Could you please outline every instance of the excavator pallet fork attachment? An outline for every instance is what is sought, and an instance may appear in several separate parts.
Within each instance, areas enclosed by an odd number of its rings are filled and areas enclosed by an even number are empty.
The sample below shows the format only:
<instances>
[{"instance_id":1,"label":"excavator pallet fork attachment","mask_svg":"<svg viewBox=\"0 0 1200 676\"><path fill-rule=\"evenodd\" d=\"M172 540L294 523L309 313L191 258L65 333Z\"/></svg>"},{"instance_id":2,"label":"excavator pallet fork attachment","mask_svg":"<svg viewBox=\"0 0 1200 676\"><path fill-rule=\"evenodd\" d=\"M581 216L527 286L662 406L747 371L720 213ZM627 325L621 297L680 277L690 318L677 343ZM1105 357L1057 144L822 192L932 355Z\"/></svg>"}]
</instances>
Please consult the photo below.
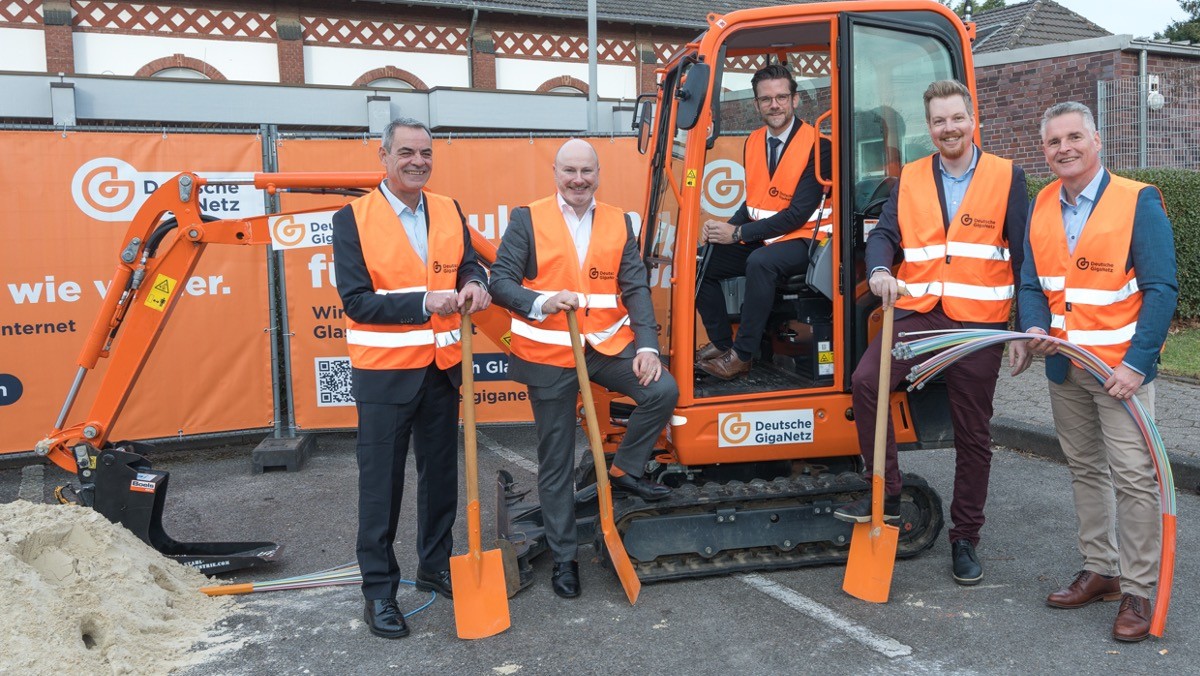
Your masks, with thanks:
<instances>
[{"instance_id":1,"label":"excavator pallet fork attachment","mask_svg":"<svg viewBox=\"0 0 1200 676\"><path fill-rule=\"evenodd\" d=\"M151 447L144 443L120 442L98 450L92 447L77 450L77 457L86 468L80 474L84 482L76 493L80 505L92 508L113 522L122 525L163 555L210 575L255 567L275 560L282 550L283 546L270 542L180 542L170 537L163 527L162 518L169 480L169 472L154 469L144 455Z\"/></svg>"}]
</instances>

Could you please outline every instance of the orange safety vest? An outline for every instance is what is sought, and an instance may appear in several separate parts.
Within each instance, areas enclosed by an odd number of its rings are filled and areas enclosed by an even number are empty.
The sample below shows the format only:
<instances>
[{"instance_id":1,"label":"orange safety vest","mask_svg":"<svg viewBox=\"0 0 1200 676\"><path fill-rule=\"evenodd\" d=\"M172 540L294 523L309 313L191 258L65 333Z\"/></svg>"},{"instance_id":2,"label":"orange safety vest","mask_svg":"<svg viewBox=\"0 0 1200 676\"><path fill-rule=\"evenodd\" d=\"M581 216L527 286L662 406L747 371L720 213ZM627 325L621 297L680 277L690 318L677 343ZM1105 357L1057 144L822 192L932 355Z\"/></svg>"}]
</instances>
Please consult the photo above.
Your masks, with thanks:
<instances>
[{"instance_id":1,"label":"orange safety vest","mask_svg":"<svg viewBox=\"0 0 1200 676\"><path fill-rule=\"evenodd\" d=\"M459 267L464 253L462 222L455 204L451 198L424 191L425 209L428 225L428 260L424 263L413 249L399 217L380 190L375 190L350 203L356 221L364 260L377 295L455 290ZM346 339L352 367L367 370L385 370L423 368L434 361L439 369L449 369L461 362L460 329L461 320L457 313L447 317L433 315L428 322L420 324L362 324L346 316Z\"/></svg>"},{"instance_id":2,"label":"orange safety vest","mask_svg":"<svg viewBox=\"0 0 1200 676\"><path fill-rule=\"evenodd\" d=\"M1110 181L1092 211L1073 253L1069 252L1060 203L1061 179L1050 183L1037 196L1031 219L1029 237L1040 285L1048 300L1051 314L1050 335L1068 340L1089 350L1113 369L1122 362L1135 332L1142 299L1134 269L1125 270L1130 253L1134 219L1139 192L1148 185L1110 174Z\"/></svg>"},{"instance_id":3,"label":"orange safety vest","mask_svg":"<svg viewBox=\"0 0 1200 676\"><path fill-rule=\"evenodd\" d=\"M789 206L798 183L809 161L818 140L815 127L797 119L799 127L783 151L773 176L769 172L766 144L767 130L765 126L756 130L748 137L744 149L745 182L747 193L746 206L752 220L761 220L775 215ZM826 209L821 213L814 213L804 225L794 231L766 240L766 244L811 236L816 232L819 239L825 239L831 230L831 210Z\"/></svg>"},{"instance_id":4,"label":"orange safety vest","mask_svg":"<svg viewBox=\"0 0 1200 676\"><path fill-rule=\"evenodd\" d=\"M928 313L941 301L946 316L959 322L1004 323L1008 322L1014 290L1014 281L1005 229L1007 206L1012 180L1012 162L987 153L981 153L973 176L957 215L947 230L937 195L932 156L909 162L902 170L898 201L898 218L904 257L896 277L904 282L910 294L897 299L897 308Z\"/></svg>"},{"instance_id":5,"label":"orange safety vest","mask_svg":"<svg viewBox=\"0 0 1200 676\"><path fill-rule=\"evenodd\" d=\"M623 304L618 283L619 269L627 236L626 220L621 209L597 202L592 218L592 229L586 257L581 266L574 243L555 195L529 204L537 259L537 280L524 279L522 285L532 290L537 283L537 293L556 293L564 289L571 290L580 295L580 306L585 312L578 314L581 334L595 350L608 355L619 354L634 338L627 311ZM575 364L566 314L559 312L548 316L539 323L513 312L511 324L511 351L528 362L572 368Z\"/></svg>"}]
</instances>

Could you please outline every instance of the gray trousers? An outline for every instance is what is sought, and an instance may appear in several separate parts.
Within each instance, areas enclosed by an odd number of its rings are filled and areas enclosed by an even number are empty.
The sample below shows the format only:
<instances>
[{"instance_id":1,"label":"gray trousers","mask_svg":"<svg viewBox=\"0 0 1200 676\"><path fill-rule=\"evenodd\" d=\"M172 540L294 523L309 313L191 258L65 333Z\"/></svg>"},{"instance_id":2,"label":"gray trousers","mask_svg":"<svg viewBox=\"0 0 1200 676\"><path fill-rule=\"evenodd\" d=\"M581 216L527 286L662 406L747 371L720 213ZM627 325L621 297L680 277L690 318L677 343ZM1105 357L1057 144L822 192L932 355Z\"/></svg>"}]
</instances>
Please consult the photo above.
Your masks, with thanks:
<instances>
[{"instance_id":1,"label":"gray trousers","mask_svg":"<svg viewBox=\"0 0 1200 676\"><path fill-rule=\"evenodd\" d=\"M1072 474L1075 507L1078 520L1078 548L1084 559L1084 569L1107 575L1120 575L1122 592L1149 597L1156 581L1161 528L1159 492L1150 452L1139 430L1122 403L1105 392L1101 383L1077 366L1072 365L1063 384L1050 383L1051 404L1058 436ZM1154 409L1154 384L1140 387L1136 395L1152 416Z\"/></svg>"},{"instance_id":2,"label":"gray trousers","mask_svg":"<svg viewBox=\"0 0 1200 676\"><path fill-rule=\"evenodd\" d=\"M538 488L547 540L556 563L576 560L577 544L574 506L575 432L577 425L576 403L579 384L575 369L564 369L551 385L528 387L538 441ZM671 416L678 398L678 388L670 373L664 369L659 380L643 387L633 373L632 358L611 357L589 349L585 355L589 378L605 388L632 398L637 405L612 463L630 476L641 476L654 450L655 443Z\"/></svg>"}]
</instances>

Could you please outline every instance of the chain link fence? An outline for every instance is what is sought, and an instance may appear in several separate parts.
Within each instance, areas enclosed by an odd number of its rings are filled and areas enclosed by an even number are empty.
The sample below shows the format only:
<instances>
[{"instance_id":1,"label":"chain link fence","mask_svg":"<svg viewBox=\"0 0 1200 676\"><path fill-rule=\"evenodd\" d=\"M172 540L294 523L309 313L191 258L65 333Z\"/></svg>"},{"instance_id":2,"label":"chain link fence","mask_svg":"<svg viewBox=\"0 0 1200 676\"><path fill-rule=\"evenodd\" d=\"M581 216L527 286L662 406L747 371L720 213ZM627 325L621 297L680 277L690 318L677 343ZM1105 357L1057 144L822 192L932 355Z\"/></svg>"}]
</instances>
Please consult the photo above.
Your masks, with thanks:
<instances>
[{"instance_id":1,"label":"chain link fence","mask_svg":"<svg viewBox=\"0 0 1200 676\"><path fill-rule=\"evenodd\" d=\"M1104 144L1103 159L1105 166L1111 169L1160 168L1200 169L1200 65L1159 73L1149 73L1144 82L1138 77L1098 81L1097 124Z\"/></svg>"}]
</instances>

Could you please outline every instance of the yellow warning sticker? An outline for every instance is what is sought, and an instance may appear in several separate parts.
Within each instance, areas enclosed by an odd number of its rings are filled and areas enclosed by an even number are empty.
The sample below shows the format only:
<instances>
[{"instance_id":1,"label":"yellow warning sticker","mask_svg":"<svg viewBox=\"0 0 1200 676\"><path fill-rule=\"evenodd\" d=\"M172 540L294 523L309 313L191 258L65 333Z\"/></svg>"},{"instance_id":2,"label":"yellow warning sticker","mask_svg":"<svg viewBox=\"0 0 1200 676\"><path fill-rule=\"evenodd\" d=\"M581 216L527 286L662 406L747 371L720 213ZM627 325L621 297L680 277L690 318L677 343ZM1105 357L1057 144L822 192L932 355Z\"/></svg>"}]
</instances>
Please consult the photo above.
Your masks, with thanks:
<instances>
[{"instance_id":1,"label":"yellow warning sticker","mask_svg":"<svg viewBox=\"0 0 1200 676\"><path fill-rule=\"evenodd\" d=\"M825 364L832 364L834 361L832 352L818 352L818 363Z\"/></svg>"},{"instance_id":2,"label":"yellow warning sticker","mask_svg":"<svg viewBox=\"0 0 1200 676\"><path fill-rule=\"evenodd\" d=\"M163 274L158 274L144 303L146 306L161 312L164 311L166 305L178 283L177 280L171 278Z\"/></svg>"},{"instance_id":3,"label":"yellow warning sticker","mask_svg":"<svg viewBox=\"0 0 1200 676\"><path fill-rule=\"evenodd\" d=\"M504 333L501 340L505 347L511 347L511 331Z\"/></svg>"},{"instance_id":4,"label":"yellow warning sticker","mask_svg":"<svg viewBox=\"0 0 1200 676\"><path fill-rule=\"evenodd\" d=\"M685 182L685 186L692 187L696 185L697 181L697 170L693 169L689 169L686 173Z\"/></svg>"}]
</instances>

